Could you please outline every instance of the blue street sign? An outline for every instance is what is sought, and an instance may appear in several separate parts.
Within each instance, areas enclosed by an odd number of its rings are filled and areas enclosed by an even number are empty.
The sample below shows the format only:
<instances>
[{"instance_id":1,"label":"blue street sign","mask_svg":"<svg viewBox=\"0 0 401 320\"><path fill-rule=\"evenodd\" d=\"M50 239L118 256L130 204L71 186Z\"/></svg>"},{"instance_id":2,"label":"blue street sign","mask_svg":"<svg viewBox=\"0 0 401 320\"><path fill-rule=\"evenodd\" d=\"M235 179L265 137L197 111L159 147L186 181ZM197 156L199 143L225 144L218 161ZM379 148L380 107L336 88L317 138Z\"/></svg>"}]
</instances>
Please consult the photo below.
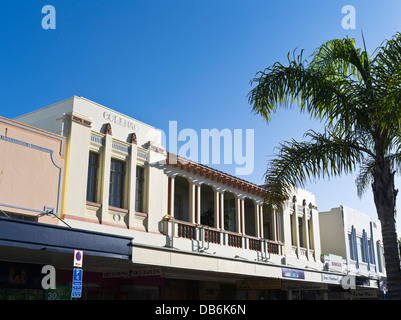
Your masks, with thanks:
<instances>
[{"instance_id":1,"label":"blue street sign","mask_svg":"<svg viewBox=\"0 0 401 320\"><path fill-rule=\"evenodd\" d=\"M72 298L80 298L81 296L82 288L83 270L81 269L73 269L73 273L72 292Z\"/></svg>"}]
</instances>

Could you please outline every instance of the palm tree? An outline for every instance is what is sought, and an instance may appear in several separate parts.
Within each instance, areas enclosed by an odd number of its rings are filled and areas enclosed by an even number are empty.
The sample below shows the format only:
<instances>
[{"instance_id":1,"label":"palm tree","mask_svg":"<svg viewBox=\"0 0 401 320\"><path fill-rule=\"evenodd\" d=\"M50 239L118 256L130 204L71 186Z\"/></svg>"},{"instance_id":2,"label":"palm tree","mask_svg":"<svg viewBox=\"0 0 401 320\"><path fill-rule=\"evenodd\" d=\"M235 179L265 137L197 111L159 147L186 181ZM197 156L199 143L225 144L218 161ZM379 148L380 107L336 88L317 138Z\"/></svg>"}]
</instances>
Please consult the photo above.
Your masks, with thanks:
<instances>
[{"instance_id":1,"label":"palm tree","mask_svg":"<svg viewBox=\"0 0 401 320\"><path fill-rule=\"evenodd\" d=\"M357 171L357 193L361 197L371 183L377 214L382 226L382 232L389 298L394 299L401 299L401 276L395 223L397 190L394 185L394 175L401 167L401 33L397 33L391 39L384 42L373 54L369 56L364 43L364 49L356 48L354 39L347 38L331 40L317 48L311 56L309 62L303 58L303 51L298 54L288 55L288 66L277 62L263 71L257 73L251 84L257 84L249 93L248 98L253 112L269 122L273 113L279 108L292 107L297 101L299 109L324 123L324 132L320 133L310 130L305 135L306 141L299 142L294 140L280 143L278 156L269 163L265 174L266 184L266 204L272 208L279 209L290 195L291 186L303 186L308 181Z\"/></svg>"}]
</instances>

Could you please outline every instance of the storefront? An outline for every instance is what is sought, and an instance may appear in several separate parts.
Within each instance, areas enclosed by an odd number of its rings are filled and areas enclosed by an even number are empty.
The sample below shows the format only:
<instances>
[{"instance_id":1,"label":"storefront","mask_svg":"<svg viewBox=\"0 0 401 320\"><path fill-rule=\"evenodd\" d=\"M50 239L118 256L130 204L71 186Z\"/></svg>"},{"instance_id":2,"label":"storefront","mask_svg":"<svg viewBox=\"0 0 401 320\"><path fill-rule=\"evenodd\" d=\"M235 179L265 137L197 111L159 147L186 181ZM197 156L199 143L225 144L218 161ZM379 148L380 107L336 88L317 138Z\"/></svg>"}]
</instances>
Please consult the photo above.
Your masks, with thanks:
<instances>
[{"instance_id":1,"label":"storefront","mask_svg":"<svg viewBox=\"0 0 401 320\"><path fill-rule=\"evenodd\" d=\"M287 300L287 292L282 291L282 279L264 278L262 279L249 279L237 281L237 299L240 300Z\"/></svg>"},{"instance_id":2,"label":"storefront","mask_svg":"<svg viewBox=\"0 0 401 320\"><path fill-rule=\"evenodd\" d=\"M131 258L132 251L131 244L132 238L77 229L9 218L0 217L0 299L7 300L42 300L50 298L66 298L71 288L73 273L74 250L83 250L83 293L82 298L87 298L93 287L105 285L106 281L99 281L104 271L123 270L132 267ZM48 290L44 284L51 273L42 268L46 266L52 269L56 288Z\"/></svg>"},{"instance_id":3,"label":"storefront","mask_svg":"<svg viewBox=\"0 0 401 320\"><path fill-rule=\"evenodd\" d=\"M319 283L301 282L295 281L283 280L282 286L282 290L287 291L289 300L327 300L327 293L328 285L323 283Z\"/></svg>"}]
</instances>

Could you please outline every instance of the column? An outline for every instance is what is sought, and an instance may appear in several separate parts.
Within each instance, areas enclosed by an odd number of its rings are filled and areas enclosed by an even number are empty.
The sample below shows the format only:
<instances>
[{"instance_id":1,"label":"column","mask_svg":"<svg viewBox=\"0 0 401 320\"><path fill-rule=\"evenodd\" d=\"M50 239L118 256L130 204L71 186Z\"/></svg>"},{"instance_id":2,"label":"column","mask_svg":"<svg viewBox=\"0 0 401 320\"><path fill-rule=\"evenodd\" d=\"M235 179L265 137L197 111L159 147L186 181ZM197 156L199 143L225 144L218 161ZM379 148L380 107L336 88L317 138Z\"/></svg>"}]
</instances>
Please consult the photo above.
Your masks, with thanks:
<instances>
[{"instance_id":1,"label":"column","mask_svg":"<svg viewBox=\"0 0 401 320\"><path fill-rule=\"evenodd\" d=\"M257 210L258 210L259 224L259 236L260 238L264 238L263 220L263 206L259 204L256 204Z\"/></svg>"},{"instance_id":2,"label":"column","mask_svg":"<svg viewBox=\"0 0 401 320\"><path fill-rule=\"evenodd\" d=\"M129 171L128 186L129 190L128 203L129 214L128 219L128 227L130 228L134 227L135 214L136 210L135 211L136 195L136 180L137 148L137 144L136 144L132 142L131 145L131 152L129 164Z\"/></svg>"},{"instance_id":3,"label":"column","mask_svg":"<svg viewBox=\"0 0 401 320\"><path fill-rule=\"evenodd\" d=\"M254 206L254 210L255 228L255 236L259 238L260 238L261 233L260 230L261 223L260 222L260 216L259 207L257 203L253 199Z\"/></svg>"},{"instance_id":4,"label":"column","mask_svg":"<svg viewBox=\"0 0 401 320\"><path fill-rule=\"evenodd\" d=\"M200 221L201 207L201 186L197 184L196 184L195 187L195 222L196 224L200 224L202 222Z\"/></svg>"},{"instance_id":5,"label":"column","mask_svg":"<svg viewBox=\"0 0 401 320\"><path fill-rule=\"evenodd\" d=\"M174 201L175 183L175 176L168 176L168 216L169 214L172 218L174 215Z\"/></svg>"},{"instance_id":6,"label":"column","mask_svg":"<svg viewBox=\"0 0 401 320\"><path fill-rule=\"evenodd\" d=\"M189 204L190 202L189 208L190 222L194 223L195 224L200 224L200 185L197 184L191 181L189 183Z\"/></svg>"},{"instance_id":7,"label":"column","mask_svg":"<svg viewBox=\"0 0 401 320\"><path fill-rule=\"evenodd\" d=\"M299 231L298 214L298 206L297 202L295 202L294 214L294 219L295 219L294 223L296 243L297 249L297 253L299 259L300 254L299 256L300 250L299 251L300 244Z\"/></svg>"},{"instance_id":8,"label":"column","mask_svg":"<svg viewBox=\"0 0 401 320\"><path fill-rule=\"evenodd\" d=\"M105 138L104 150L103 154L102 179L101 178L102 184L102 193L101 197L102 197L101 219L101 223L108 221L109 195L110 187L110 173L111 161L112 139L112 135L106 131Z\"/></svg>"},{"instance_id":9,"label":"column","mask_svg":"<svg viewBox=\"0 0 401 320\"><path fill-rule=\"evenodd\" d=\"M224 190L223 192L219 192L219 218L220 220L219 225L221 230L224 230Z\"/></svg>"},{"instance_id":10,"label":"column","mask_svg":"<svg viewBox=\"0 0 401 320\"><path fill-rule=\"evenodd\" d=\"M272 240L274 241L278 241L278 213L277 211L272 209L273 210L272 215Z\"/></svg>"},{"instance_id":11,"label":"column","mask_svg":"<svg viewBox=\"0 0 401 320\"><path fill-rule=\"evenodd\" d=\"M237 224L236 229L237 227L237 232L241 234L244 234L245 229L244 212L244 199L242 198L237 197L236 200L236 212Z\"/></svg>"},{"instance_id":12,"label":"column","mask_svg":"<svg viewBox=\"0 0 401 320\"><path fill-rule=\"evenodd\" d=\"M220 225L220 192L213 188L214 194L214 224L215 228L221 228Z\"/></svg>"},{"instance_id":13,"label":"column","mask_svg":"<svg viewBox=\"0 0 401 320\"><path fill-rule=\"evenodd\" d=\"M309 252L310 248L309 239L308 220L307 208L308 207L304 206L304 218L303 218L305 226L304 225L305 238L307 251L306 254L308 260L310 259Z\"/></svg>"}]
</instances>

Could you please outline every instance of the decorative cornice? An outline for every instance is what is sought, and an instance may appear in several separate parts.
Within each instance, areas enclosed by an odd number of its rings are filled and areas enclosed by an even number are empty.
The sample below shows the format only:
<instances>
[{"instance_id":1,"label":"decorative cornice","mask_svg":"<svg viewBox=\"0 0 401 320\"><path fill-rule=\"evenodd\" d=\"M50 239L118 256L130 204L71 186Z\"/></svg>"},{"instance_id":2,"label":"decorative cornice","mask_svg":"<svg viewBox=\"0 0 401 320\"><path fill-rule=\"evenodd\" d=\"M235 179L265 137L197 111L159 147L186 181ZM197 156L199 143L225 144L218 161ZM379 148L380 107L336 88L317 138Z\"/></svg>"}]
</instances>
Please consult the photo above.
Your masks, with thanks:
<instances>
[{"instance_id":1,"label":"decorative cornice","mask_svg":"<svg viewBox=\"0 0 401 320\"><path fill-rule=\"evenodd\" d=\"M167 164L188 172L193 172L193 173L215 181L235 188L239 190L254 194L260 197L265 197L265 189L257 185L247 181L230 175L215 169L206 166L189 160L176 155L171 153L167 153Z\"/></svg>"}]
</instances>

